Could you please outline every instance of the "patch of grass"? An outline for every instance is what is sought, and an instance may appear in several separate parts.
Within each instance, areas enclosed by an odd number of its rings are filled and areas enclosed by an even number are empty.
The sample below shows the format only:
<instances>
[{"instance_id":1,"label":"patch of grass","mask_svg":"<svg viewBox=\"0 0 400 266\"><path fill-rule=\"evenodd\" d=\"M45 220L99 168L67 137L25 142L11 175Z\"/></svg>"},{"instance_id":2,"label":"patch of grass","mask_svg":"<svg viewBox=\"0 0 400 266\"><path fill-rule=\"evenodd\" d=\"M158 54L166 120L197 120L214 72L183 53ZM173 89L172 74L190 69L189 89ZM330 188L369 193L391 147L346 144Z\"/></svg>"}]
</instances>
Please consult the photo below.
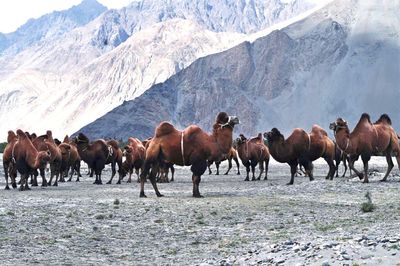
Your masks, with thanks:
<instances>
[{"instance_id":1,"label":"patch of grass","mask_svg":"<svg viewBox=\"0 0 400 266\"><path fill-rule=\"evenodd\" d=\"M389 247L390 250L394 249L395 250L400 250L400 245L399 244L395 244L390 246Z\"/></svg>"},{"instance_id":2,"label":"patch of grass","mask_svg":"<svg viewBox=\"0 0 400 266\"><path fill-rule=\"evenodd\" d=\"M15 213L11 211L7 211L6 214L7 215L11 216L15 216Z\"/></svg>"},{"instance_id":3,"label":"patch of grass","mask_svg":"<svg viewBox=\"0 0 400 266\"><path fill-rule=\"evenodd\" d=\"M177 250L175 248L171 248L169 249L165 252L169 255L176 255L177 254Z\"/></svg>"},{"instance_id":4,"label":"patch of grass","mask_svg":"<svg viewBox=\"0 0 400 266\"><path fill-rule=\"evenodd\" d=\"M372 193L368 192L365 195L366 200L367 198L367 202L362 203L361 208L362 212L366 213L367 212L371 212L375 209L375 205L372 202L371 194Z\"/></svg>"},{"instance_id":5,"label":"patch of grass","mask_svg":"<svg viewBox=\"0 0 400 266\"><path fill-rule=\"evenodd\" d=\"M352 266L359 266L361 265L357 263L353 263Z\"/></svg>"},{"instance_id":6,"label":"patch of grass","mask_svg":"<svg viewBox=\"0 0 400 266\"><path fill-rule=\"evenodd\" d=\"M319 231L323 232L327 232L335 229L336 227L337 229L337 225L331 224L326 224L328 225L322 224L315 224L315 228Z\"/></svg>"},{"instance_id":7,"label":"patch of grass","mask_svg":"<svg viewBox=\"0 0 400 266\"><path fill-rule=\"evenodd\" d=\"M217 215L217 211L213 210L215 211L210 212L211 215L216 216Z\"/></svg>"},{"instance_id":8,"label":"patch of grass","mask_svg":"<svg viewBox=\"0 0 400 266\"><path fill-rule=\"evenodd\" d=\"M120 200L119 199L115 199L113 203L115 205L119 205L120 204Z\"/></svg>"},{"instance_id":9,"label":"patch of grass","mask_svg":"<svg viewBox=\"0 0 400 266\"><path fill-rule=\"evenodd\" d=\"M156 219L155 221L154 219L154 223L160 224L165 222L163 221L165 220L160 219Z\"/></svg>"}]
</instances>

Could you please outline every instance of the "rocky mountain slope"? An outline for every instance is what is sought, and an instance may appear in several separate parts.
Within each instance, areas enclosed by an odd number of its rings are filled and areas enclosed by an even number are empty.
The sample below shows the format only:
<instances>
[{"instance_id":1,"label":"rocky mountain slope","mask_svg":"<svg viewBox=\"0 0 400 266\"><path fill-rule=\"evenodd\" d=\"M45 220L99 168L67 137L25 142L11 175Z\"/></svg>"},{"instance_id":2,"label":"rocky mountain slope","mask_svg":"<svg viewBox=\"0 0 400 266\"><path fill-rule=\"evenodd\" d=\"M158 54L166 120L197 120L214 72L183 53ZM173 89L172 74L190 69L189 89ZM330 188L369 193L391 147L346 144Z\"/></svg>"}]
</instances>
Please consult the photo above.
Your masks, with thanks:
<instances>
[{"instance_id":1,"label":"rocky mountain slope","mask_svg":"<svg viewBox=\"0 0 400 266\"><path fill-rule=\"evenodd\" d=\"M268 130L275 126L287 133L295 127L311 128L312 124L317 123L326 128L336 117L341 116L350 121L350 126L354 126L362 112L369 112L375 119L380 114L385 112L392 116L397 129L399 125L396 117L400 110L397 100L400 95L397 85L400 81L400 36L399 19L395 11L400 9L400 3L389 1L367 0L337 0L305 19L250 43L243 43L227 51L200 59L162 84L155 85L135 100L127 102L80 130L93 137L120 137L137 136L143 138L153 135L154 127L163 120L170 121L181 128L193 123L198 124L206 129L211 129L211 125L217 112L223 110L239 116L242 122L236 132L242 132L253 135L257 132ZM112 122L114 127L107 126Z\"/></svg>"},{"instance_id":2,"label":"rocky mountain slope","mask_svg":"<svg viewBox=\"0 0 400 266\"><path fill-rule=\"evenodd\" d=\"M107 11L84 26L73 29L61 35L52 35L27 47L15 55L10 54L0 57L0 63L3 67L0 71L0 110L1 132L20 127L26 130L41 132L51 127L56 134L72 133L84 125L91 122L125 101L135 98L157 82L162 82L200 57L232 47L242 38L241 32L253 32L271 24L297 15L313 6L306 0L280 1L199 1L194 4L190 1L155 1L136 1L125 8Z\"/></svg>"}]
</instances>

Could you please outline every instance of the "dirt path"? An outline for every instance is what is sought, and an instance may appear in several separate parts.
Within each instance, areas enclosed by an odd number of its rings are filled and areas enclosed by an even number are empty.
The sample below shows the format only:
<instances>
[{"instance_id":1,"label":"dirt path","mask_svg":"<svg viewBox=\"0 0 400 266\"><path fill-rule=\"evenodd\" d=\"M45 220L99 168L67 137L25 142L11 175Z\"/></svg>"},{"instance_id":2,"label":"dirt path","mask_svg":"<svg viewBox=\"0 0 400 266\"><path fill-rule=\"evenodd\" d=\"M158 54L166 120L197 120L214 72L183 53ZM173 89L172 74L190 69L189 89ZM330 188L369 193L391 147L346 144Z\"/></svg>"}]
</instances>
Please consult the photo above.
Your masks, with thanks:
<instances>
[{"instance_id":1,"label":"dirt path","mask_svg":"<svg viewBox=\"0 0 400 266\"><path fill-rule=\"evenodd\" d=\"M165 198L156 198L150 184L146 184L147 199L140 199L138 183L117 185L93 185L90 178L84 177L82 182L61 183L59 187L37 188L25 192L0 190L0 256L2 265L43 264L59 264L82 265L94 264L121 265L277 265L365 265L394 265L400 261L400 177L391 175L386 183L378 182L385 169L385 162L375 158L370 168L380 171L372 176L370 184L363 184L357 179L338 178L333 181L325 181L327 166L318 160L315 167L316 181L310 183L306 177L296 177L294 186L285 186L289 179L289 166L281 164L271 163L268 181L244 182L244 168L241 176L236 176L234 168L228 176L205 175L199 188L205 199L195 199L191 197L192 186L189 168L177 169L175 183L158 185ZM376 207L375 212L363 213L360 209L368 190ZM5 188L4 177L1 173L0 187ZM106 181L110 175L109 169L105 174ZM400 173L396 168L392 174Z\"/></svg>"}]
</instances>

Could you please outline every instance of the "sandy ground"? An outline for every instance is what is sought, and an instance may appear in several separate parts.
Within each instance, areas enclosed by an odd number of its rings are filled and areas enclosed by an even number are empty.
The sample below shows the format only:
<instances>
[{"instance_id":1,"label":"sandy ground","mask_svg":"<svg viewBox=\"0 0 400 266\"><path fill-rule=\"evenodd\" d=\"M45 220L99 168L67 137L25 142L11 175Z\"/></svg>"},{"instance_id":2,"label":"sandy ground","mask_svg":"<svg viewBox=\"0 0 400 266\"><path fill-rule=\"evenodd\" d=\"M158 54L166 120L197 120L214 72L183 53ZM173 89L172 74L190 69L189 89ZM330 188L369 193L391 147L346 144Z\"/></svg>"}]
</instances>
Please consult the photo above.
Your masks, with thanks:
<instances>
[{"instance_id":1,"label":"sandy ground","mask_svg":"<svg viewBox=\"0 0 400 266\"><path fill-rule=\"evenodd\" d=\"M81 265L99 264L108 265L378 265L396 265L400 262L400 182L399 171L395 168L387 183L378 182L386 168L384 160L374 158L370 167L373 171L369 184L363 184L357 179L337 178L333 181L325 181L327 166L323 161L316 161L315 166L316 181L310 182L306 177L297 177L293 186L286 185L289 179L289 166L271 162L268 181L244 182L244 167L241 176L236 175L235 165L229 176L204 175L199 191L206 197L199 200L191 197L192 186L189 168L177 168L176 182L158 185L165 198L156 197L150 184L146 183L145 189L148 199L139 198L139 187L137 183L117 185L93 185L91 178L84 176L81 182L62 183L57 187L44 188L36 187L30 191L0 190L0 265L46 264ZM364 195L369 190L376 208L373 212L365 213L361 212L361 204L366 201ZM4 189L5 181L1 172L0 185ZM108 179L110 172L107 167L103 181ZM222 173L227 164L222 164Z\"/></svg>"}]
</instances>

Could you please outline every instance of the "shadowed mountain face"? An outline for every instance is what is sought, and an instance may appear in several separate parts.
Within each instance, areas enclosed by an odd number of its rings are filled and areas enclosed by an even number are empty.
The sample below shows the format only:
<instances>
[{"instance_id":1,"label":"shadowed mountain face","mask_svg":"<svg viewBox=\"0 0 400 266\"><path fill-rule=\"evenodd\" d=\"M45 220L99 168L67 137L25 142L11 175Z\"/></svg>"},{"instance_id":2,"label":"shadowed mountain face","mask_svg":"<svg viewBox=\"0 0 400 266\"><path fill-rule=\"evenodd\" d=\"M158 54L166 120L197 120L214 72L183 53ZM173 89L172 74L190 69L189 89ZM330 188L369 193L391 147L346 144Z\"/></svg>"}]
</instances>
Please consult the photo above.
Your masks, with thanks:
<instances>
[{"instance_id":1,"label":"shadowed mountain face","mask_svg":"<svg viewBox=\"0 0 400 266\"><path fill-rule=\"evenodd\" d=\"M127 102L80 130L92 138L103 137L125 138L132 136L143 138L153 135L155 126L163 120L170 121L181 129L193 123L210 130L215 114L222 110L240 117L241 123L236 131L252 135L258 132L268 130L275 126L287 133L295 127L311 128L312 124L317 123L325 128L338 116L346 118L353 127L362 112L370 112L373 120L384 112L395 118L400 110L397 100L400 96L398 85L400 81L400 28L395 26L398 18L394 10L399 10L400 4L390 1L369 0L365 1L338 0L307 18L280 31L276 31L251 43L243 43L227 51L200 59L165 82L154 86L140 97Z\"/></svg>"}]
</instances>

